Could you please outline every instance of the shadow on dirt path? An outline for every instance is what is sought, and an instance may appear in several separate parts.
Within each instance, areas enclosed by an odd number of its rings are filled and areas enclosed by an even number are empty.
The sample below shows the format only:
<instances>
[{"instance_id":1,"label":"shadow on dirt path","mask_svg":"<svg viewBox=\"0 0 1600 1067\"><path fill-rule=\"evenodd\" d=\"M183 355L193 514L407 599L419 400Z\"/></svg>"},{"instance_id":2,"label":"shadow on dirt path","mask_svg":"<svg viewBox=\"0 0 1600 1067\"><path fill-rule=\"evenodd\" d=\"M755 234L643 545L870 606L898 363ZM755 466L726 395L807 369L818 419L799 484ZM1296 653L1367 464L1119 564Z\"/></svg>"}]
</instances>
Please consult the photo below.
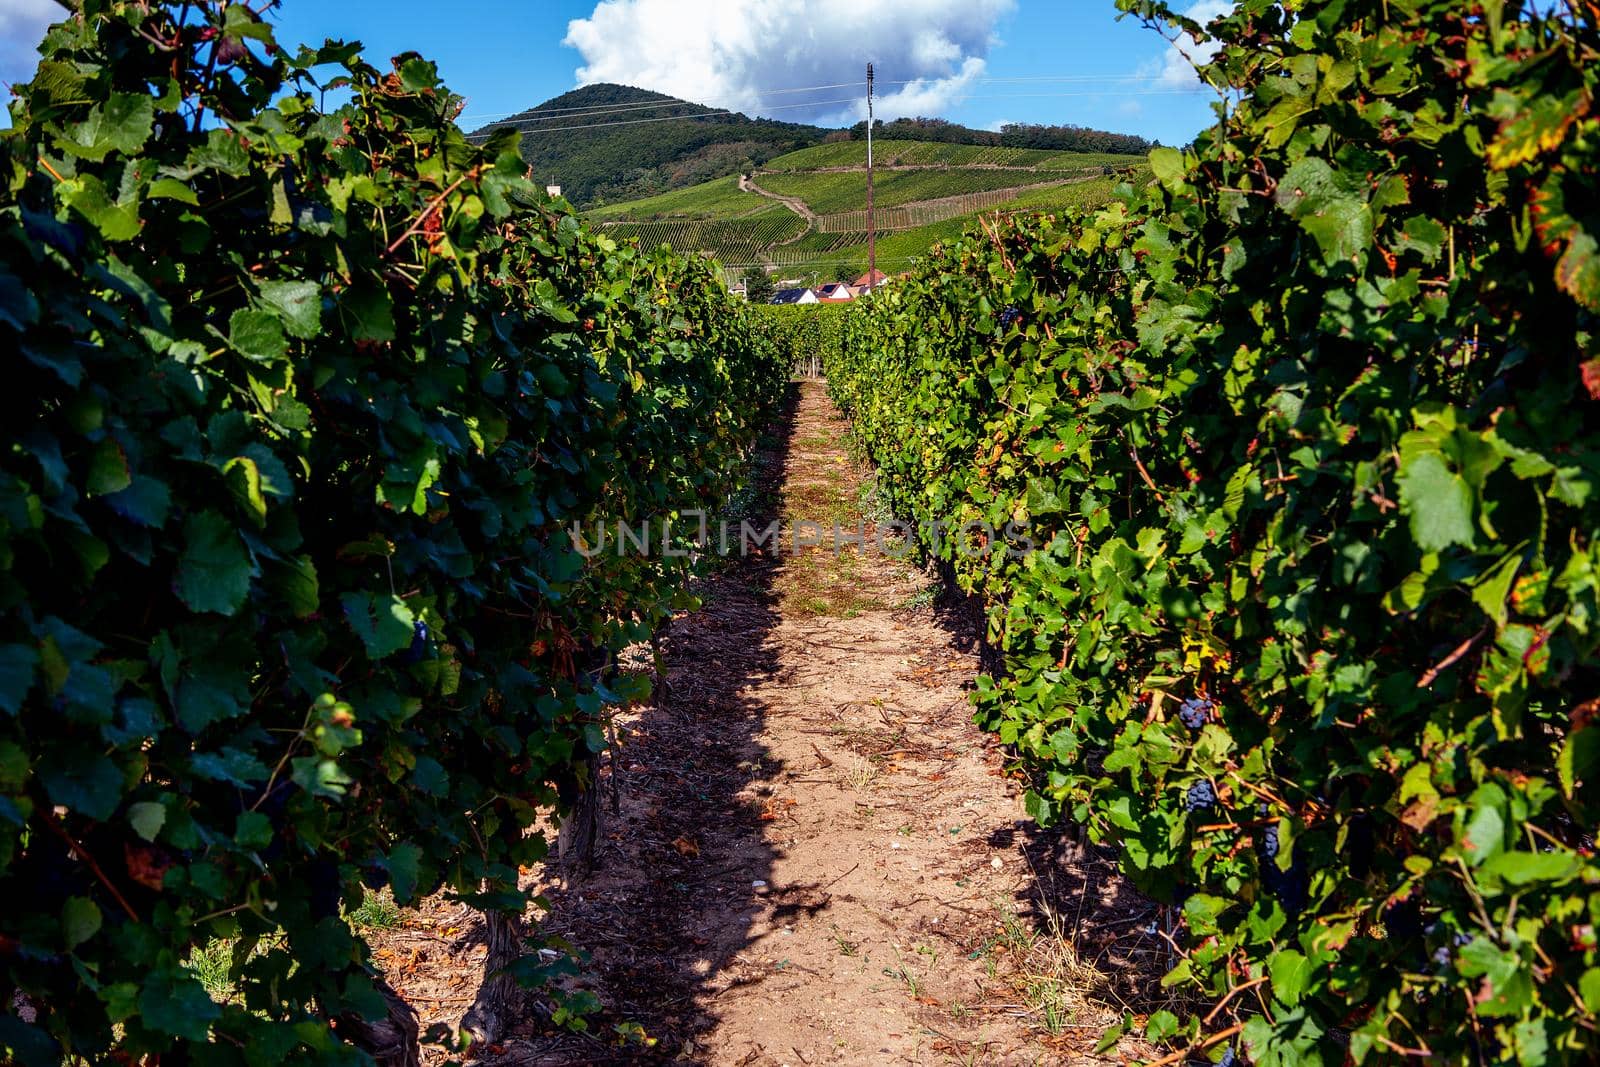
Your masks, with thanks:
<instances>
[{"instance_id":1,"label":"shadow on dirt path","mask_svg":"<svg viewBox=\"0 0 1600 1067\"><path fill-rule=\"evenodd\" d=\"M758 530L773 516L784 524L783 550L722 561L700 591L704 606L675 618L665 645L665 698L621 717L621 812L603 823L598 871L565 888L547 871L542 879L551 910L541 929L591 954L579 984L603 1003L587 1035L552 1034L531 1019L482 1062L533 1064L689 1062L722 1065L1098 1063L1091 1049L1123 1007L1117 971L1142 966L1125 944L1096 967L1058 933L1066 899L1080 902L1079 930L1091 922L1134 928L1148 906L1123 899L1104 871L1082 867L1078 883L1061 883L1072 870L1022 818L1019 792L996 742L973 727L967 692L980 664L957 612L942 610L935 580L873 544L879 519L870 474L847 455L847 428L818 381L807 381L765 447L750 516ZM862 534L862 545L793 547L801 520ZM618 1046L617 1024L641 1026L653 1044Z\"/></svg>"}]
</instances>

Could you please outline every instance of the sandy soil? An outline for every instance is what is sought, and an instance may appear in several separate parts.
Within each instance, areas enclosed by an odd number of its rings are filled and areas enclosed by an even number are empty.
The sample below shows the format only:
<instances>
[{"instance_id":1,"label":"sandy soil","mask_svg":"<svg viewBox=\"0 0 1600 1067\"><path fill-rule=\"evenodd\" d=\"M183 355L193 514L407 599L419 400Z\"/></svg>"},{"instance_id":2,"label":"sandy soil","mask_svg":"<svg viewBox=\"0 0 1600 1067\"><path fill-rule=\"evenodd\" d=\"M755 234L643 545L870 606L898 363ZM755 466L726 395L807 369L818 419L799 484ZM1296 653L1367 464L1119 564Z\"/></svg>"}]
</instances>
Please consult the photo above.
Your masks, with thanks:
<instances>
[{"instance_id":1,"label":"sandy soil","mask_svg":"<svg viewBox=\"0 0 1600 1067\"><path fill-rule=\"evenodd\" d=\"M1163 967L1156 909L1120 885L1105 858L1031 826L999 745L971 724L967 693L978 667L969 611L942 601L926 574L871 549L769 554L723 563L702 589L703 608L675 619L666 644L667 692L621 718L619 814L606 813L596 872L563 888L554 870L528 872L544 889L552 910L540 928L590 954L579 984L605 1005L584 1036L559 1033L534 1011L483 1062L532 1064L686 1062L724 1065L1101 1063L1149 1053L1128 1039L1101 1058L1092 1053L1101 1032L1126 1009L1141 1013L1134 989ZM751 513L851 527L874 516L870 477L846 452L847 429L818 382L807 382L769 449ZM379 962L429 1022L454 1022L470 1000L482 954L469 910L436 901L377 937ZM635 1023L652 1043L619 1045L618 1024Z\"/></svg>"}]
</instances>

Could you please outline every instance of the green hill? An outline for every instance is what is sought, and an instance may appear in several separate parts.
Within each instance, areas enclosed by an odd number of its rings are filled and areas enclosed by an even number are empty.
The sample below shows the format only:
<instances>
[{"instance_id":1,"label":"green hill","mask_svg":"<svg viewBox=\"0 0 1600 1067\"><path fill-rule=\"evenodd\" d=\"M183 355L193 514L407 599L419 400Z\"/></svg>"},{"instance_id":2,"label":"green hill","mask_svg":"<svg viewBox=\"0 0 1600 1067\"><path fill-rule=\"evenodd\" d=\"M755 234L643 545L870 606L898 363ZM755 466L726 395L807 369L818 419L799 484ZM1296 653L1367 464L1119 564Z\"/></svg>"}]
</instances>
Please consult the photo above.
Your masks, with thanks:
<instances>
[{"instance_id":1,"label":"green hill","mask_svg":"<svg viewBox=\"0 0 1600 1067\"><path fill-rule=\"evenodd\" d=\"M616 239L634 238L647 245L662 243L716 257L731 276L758 265L783 278L834 280L866 271L865 142L836 142L812 146L773 158L743 178L732 176L646 198L607 205L586 213ZM985 212L1054 211L1108 200L1117 183L1147 175L1143 158L1121 155L895 140L873 145L878 265L890 273L904 269L939 241L959 234Z\"/></svg>"},{"instance_id":2,"label":"green hill","mask_svg":"<svg viewBox=\"0 0 1600 1067\"><path fill-rule=\"evenodd\" d=\"M532 108L474 131L474 137L508 126L522 130L522 153L539 180L560 185L567 199L580 206L636 198L743 171L796 149L821 142L831 131L819 127L730 114L654 92L612 84L598 84L575 89Z\"/></svg>"},{"instance_id":3,"label":"green hill","mask_svg":"<svg viewBox=\"0 0 1600 1067\"><path fill-rule=\"evenodd\" d=\"M732 219L774 209L788 213L787 209L767 198L740 189L737 176L723 178L641 199L592 208L586 213L590 218L635 221L649 221L672 218L705 218Z\"/></svg>"},{"instance_id":4,"label":"green hill","mask_svg":"<svg viewBox=\"0 0 1600 1067\"><path fill-rule=\"evenodd\" d=\"M844 130L748 117L637 88L605 83L582 87L474 131L473 138L507 126L522 131L522 153L539 180L561 186L568 200L585 209L648 198L754 170L813 171L819 168L865 166L865 123ZM1125 166L1141 158L1151 145L1140 138L1072 127L1009 127L998 134L933 119L903 119L876 127L875 164L882 166L1020 167L1041 170L1081 168L1093 165Z\"/></svg>"}]
</instances>

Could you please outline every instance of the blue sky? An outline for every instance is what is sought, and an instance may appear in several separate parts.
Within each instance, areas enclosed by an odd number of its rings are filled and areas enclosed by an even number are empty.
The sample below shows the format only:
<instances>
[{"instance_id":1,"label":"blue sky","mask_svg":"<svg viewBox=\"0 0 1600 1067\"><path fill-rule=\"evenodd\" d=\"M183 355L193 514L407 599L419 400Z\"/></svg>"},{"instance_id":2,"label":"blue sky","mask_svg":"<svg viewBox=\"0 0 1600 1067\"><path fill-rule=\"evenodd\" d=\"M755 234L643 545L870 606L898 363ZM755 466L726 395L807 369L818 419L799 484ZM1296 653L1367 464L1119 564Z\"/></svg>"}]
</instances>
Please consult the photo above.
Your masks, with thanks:
<instances>
[{"instance_id":1,"label":"blue sky","mask_svg":"<svg viewBox=\"0 0 1600 1067\"><path fill-rule=\"evenodd\" d=\"M860 109L857 73L868 58L876 62L883 118L900 113L936 115L977 127L993 127L1003 121L1074 123L1183 144L1211 120L1210 94L1193 82L1185 62L1163 37L1132 19L1119 21L1113 0L810 0L787 5L780 0L439 0L283 0L274 16L282 43L313 42L329 37L361 40L374 63L410 48L436 59L447 82L469 100L462 124L472 127L543 101L584 81L618 81L771 117L838 125L853 121ZM31 47L53 6L50 0L0 0L0 76L9 81L28 77ZM1220 9L1220 0L1199 0L1196 10Z\"/></svg>"}]
</instances>

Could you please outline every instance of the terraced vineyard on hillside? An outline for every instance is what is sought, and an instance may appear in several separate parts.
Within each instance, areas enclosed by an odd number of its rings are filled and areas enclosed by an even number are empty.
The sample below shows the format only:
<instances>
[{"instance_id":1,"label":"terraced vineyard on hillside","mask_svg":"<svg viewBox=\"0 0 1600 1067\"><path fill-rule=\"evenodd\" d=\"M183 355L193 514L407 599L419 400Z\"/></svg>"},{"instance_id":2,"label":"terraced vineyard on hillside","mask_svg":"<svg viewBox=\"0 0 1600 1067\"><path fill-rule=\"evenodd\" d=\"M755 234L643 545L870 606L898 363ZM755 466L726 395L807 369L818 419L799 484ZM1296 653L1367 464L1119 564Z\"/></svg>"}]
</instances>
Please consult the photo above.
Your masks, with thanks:
<instances>
[{"instance_id":1,"label":"terraced vineyard on hillside","mask_svg":"<svg viewBox=\"0 0 1600 1067\"><path fill-rule=\"evenodd\" d=\"M699 252L726 261L754 262L763 252L806 234L806 221L783 207L773 207L753 216L736 219L692 219L646 223L620 223L607 226L607 233L614 237L637 237L641 246L650 247L666 244L678 251Z\"/></svg>"},{"instance_id":2,"label":"terraced vineyard on hillside","mask_svg":"<svg viewBox=\"0 0 1600 1067\"><path fill-rule=\"evenodd\" d=\"M1103 166L1119 168L1142 161L1142 157L1096 153L1077 153L1047 150L981 146L923 141L883 140L874 143L874 165L883 168L906 166L995 167L1074 171ZM865 167L865 141L841 141L805 148L773 159L762 169L766 172L809 171L837 167Z\"/></svg>"},{"instance_id":3,"label":"terraced vineyard on hillside","mask_svg":"<svg viewBox=\"0 0 1600 1067\"><path fill-rule=\"evenodd\" d=\"M864 272L867 261L865 146L863 142L838 142L806 148L777 158L748 178L730 177L648 198L596 208L587 213L616 239L636 238L644 246L664 244L716 258L731 276L757 265L793 278ZM960 234L981 212L1058 211L1107 200L1118 182L1146 180L1144 159L1136 157L892 140L874 145L876 222L879 267L891 273L905 269L940 240Z\"/></svg>"}]
</instances>

